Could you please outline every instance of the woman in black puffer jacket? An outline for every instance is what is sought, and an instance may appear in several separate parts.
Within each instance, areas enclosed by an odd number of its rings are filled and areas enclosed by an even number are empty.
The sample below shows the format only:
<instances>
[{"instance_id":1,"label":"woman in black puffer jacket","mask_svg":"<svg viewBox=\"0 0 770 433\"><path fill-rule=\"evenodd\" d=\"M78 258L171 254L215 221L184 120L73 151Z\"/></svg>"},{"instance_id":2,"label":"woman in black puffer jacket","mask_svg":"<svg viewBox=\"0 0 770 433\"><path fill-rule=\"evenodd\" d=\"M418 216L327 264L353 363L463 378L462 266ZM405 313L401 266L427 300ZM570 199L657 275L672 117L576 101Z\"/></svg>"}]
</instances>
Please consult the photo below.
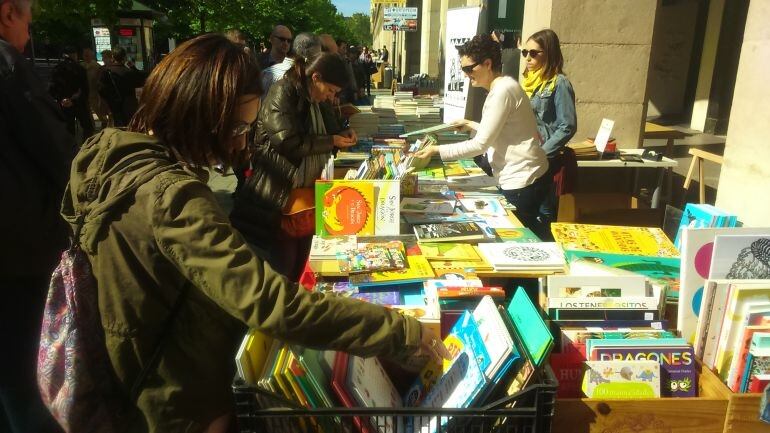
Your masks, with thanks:
<instances>
[{"instance_id":1,"label":"woman in black puffer jacket","mask_svg":"<svg viewBox=\"0 0 770 433\"><path fill-rule=\"evenodd\" d=\"M329 53L322 53L310 59L296 58L293 66L284 77L272 86L262 102L256 124L251 166L245 173L245 180L236 193L231 218L233 224L252 245L262 250L274 267L291 277L297 277L309 249L309 239L292 239L282 235L280 227L281 211L292 188L312 187L334 149L352 146L358 141L352 129L335 133L339 128L334 118L323 105L335 100L337 94L346 83L345 64L339 56Z\"/></svg>"}]
</instances>

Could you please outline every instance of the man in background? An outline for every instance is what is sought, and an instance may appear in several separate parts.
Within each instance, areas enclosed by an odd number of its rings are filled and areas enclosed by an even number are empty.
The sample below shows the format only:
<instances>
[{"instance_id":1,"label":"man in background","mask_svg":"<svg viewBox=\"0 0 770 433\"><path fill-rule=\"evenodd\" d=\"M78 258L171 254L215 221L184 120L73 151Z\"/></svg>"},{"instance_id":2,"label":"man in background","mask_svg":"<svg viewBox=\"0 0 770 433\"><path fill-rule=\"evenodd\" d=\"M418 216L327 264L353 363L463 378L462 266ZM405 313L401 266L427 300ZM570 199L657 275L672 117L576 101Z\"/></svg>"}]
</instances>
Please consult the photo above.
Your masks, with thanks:
<instances>
[{"instance_id":1,"label":"man in background","mask_svg":"<svg viewBox=\"0 0 770 433\"><path fill-rule=\"evenodd\" d=\"M75 121L79 123L83 132L83 141L94 134L94 125L89 104L89 86L86 71L78 62L78 51L73 47L66 47L61 60L52 71L50 93L58 101L68 119L69 131L74 137L75 133Z\"/></svg>"},{"instance_id":2,"label":"man in background","mask_svg":"<svg viewBox=\"0 0 770 433\"><path fill-rule=\"evenodd\" d=\"M86 72L88 87L89 106L92 112L95 113L100 123L100 127L104 128L108 125L109 109L106 103L101 97L98 92L98 88L101 77L104 68L97 62L93 51L90 47L83 50L83 58L81 63Z\"/></svg>"},{"instance_id":3,"label":"man in background","mask_svg":"<svg viewBox=\"0 0 770 433\"><path fill-rule=\"evenodd\" d=\"M100 84L101 94L108 103L112 114L115 127L126 127L138 108L138 100L136 96L136 89L142 87L146 78L146 74L136 68L133 64L129 66L126 61L126 50L121 47L117 47L112 50L112 61L108 66L105 62L105 70L102 75L102 79Z\"/></svg>"},{"instance_id":4,"label":"man in background","mask_svg":"<svg viewBox=\"0 0 770 433\"><path fill-rule=\"evenodd\" d=\"M282 62L289 52L292 44L292 34L289 28L283 25L276 25L273 29L270 35L270 40L271 46L270 51L259 56L260 69L264 70L273 65Z\"/></svg>"},{"instance_id":5,"label":"man in background","mask_svg":"<svg viewBox=\"0 0 770 433\"><path fill-rule=\"evenodd\" d=\"M43 404L37 385L36 374L37 356L42 318L50 277L61 252L67 245L67 227L59 213L62 197L69 175L70 164L75 150L74 141L67 130L65 118L59 106L22 54L29 39L31 16L31 0L0 0L0 192L6 211L0 213L0 224L3 228L3 247L0 251L0 292L4 298L0 305L0 340L3 346L0 362L0 431L16 433L45 433L62 431Z\"/></svg>"}]
</instances>

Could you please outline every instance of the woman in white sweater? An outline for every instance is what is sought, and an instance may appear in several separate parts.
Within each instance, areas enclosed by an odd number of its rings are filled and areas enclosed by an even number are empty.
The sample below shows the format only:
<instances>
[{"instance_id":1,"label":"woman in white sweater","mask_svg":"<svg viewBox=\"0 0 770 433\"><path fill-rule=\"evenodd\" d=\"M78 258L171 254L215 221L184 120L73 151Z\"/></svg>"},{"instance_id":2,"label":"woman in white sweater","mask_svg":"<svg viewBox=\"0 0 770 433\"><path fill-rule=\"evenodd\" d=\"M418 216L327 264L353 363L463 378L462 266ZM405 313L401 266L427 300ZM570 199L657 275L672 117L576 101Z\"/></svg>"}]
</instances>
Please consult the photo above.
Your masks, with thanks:
<instances>
[{"instance_id":1,"label":"woman in white sweater","mask_svg":"<svg viewBox=\"0 0 770 433\"><path fill-rule=\"evenodd\" d=\"M501 75L501 46L487 35L478 35L459 48L461 69L469 77L472 86L485 88L489 92L484 104L480 123L461 119L453 123L459 128L475 131L475 135L468 141L438 146L430 146L417 153L417 157L428 157L438 152L444 161L485 155L492 170L492 175L497 178L499 188L510 203L516 206L516 214L523 224L542 238L547 229L537 218L539 208L546 196L551 181L545 175L548 169L547 157L541 146L535 118L526 94L514 79Z\"/></svg>"}]
</instances>

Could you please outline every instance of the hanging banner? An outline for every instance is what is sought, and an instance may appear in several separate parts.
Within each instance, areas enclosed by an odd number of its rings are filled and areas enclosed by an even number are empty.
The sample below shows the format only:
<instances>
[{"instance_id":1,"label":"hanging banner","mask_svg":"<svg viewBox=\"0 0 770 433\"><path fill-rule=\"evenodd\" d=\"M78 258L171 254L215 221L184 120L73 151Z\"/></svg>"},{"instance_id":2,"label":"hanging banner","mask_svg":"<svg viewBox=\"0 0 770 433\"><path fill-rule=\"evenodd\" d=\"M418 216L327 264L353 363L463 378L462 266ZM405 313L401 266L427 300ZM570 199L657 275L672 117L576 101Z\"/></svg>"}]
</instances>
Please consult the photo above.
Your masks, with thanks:
<instances>
[{"instance_id":1,"label":"hanging banner","mask_svg":"<svg viewBox=\"0 0 770 433\"><path fill-rule=\"evenodd\" d=\"M465 8L451 9L447 11L447 21L444 59L445 57L444 90L444 113L443 122L445 123L464 118L470 82L461 70L459 54L456 47L462 45L476 35L480 11L480 7L469 7Z\"/></svg>"},{"instance_id":2,"label":"hanging banner","mask_svg":"<svg viewBox=\"0 0 770 433\"><path fill-rule=\"evenodd\" d=\"M384 9L383 22L383 30L388 31L417 31L417 25L418 7L389 7Z\"/></svg>"}]
</instances>

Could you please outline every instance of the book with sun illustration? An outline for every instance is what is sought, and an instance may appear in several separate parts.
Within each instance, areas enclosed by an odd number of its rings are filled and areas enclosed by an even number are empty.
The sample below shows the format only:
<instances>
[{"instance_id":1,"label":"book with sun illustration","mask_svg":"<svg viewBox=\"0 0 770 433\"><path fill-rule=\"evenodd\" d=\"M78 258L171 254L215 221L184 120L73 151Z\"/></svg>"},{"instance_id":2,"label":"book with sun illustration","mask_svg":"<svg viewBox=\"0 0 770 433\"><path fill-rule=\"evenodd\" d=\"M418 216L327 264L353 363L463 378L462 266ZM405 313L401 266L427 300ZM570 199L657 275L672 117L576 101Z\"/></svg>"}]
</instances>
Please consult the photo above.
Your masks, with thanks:
<instances>
[{"instance_id":1,"label":"book with sun illustration","mask_svg":"<svg viewBox=\"0 0 770 433\"><path fill-rule=\"evenodd\" d=\"M582 388L587 398L610 399L632 399L655 398L660 397L660 364L656 361L585 361L586 369Z\"/></svg>"},{"instance_id":2,"label":"book with sun illustration","mask_svg":"<svg viewBox=\"0 0 770 433\"><path fill-rule=\"evenodd\" d=\"M316 235L323 236L352 235L375 235L375 187L372 182L362 181L351 181L335 180L333 181L317 181L315 185L316 223Z\"/></svg>"}]
</instances>

